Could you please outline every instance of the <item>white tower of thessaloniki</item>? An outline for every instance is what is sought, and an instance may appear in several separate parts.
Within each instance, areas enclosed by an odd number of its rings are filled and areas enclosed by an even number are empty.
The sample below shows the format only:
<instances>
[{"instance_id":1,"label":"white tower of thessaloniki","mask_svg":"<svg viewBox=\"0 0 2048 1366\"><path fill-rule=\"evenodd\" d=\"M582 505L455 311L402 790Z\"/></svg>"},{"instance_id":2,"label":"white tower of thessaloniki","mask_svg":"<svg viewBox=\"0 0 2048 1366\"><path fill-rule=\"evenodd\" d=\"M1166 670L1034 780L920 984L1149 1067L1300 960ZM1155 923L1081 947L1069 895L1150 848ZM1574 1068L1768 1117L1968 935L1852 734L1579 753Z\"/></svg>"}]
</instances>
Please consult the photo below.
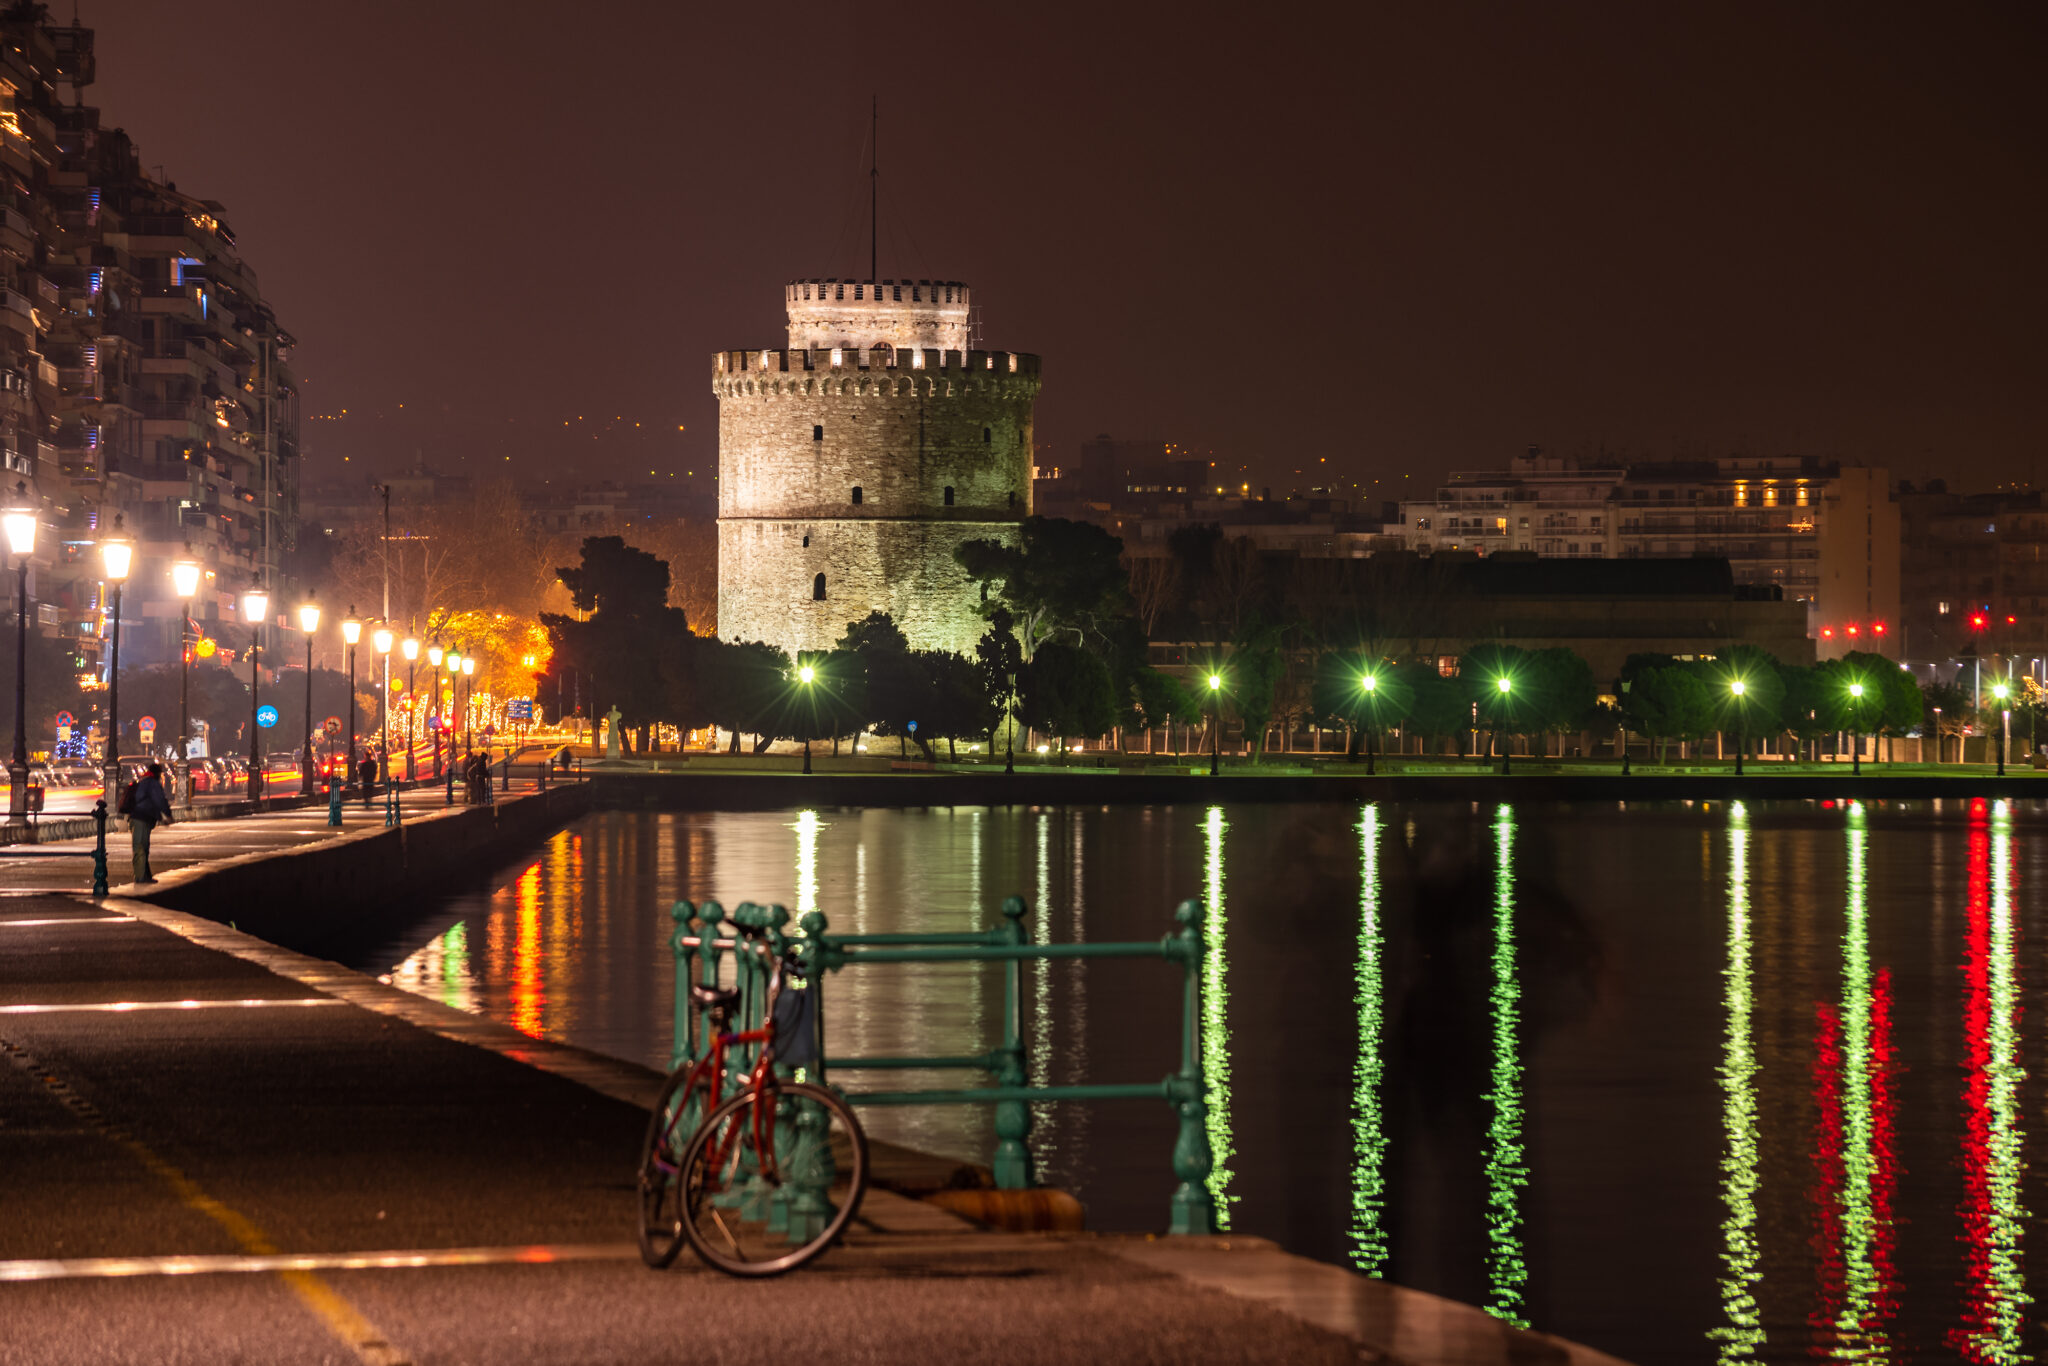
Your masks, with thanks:
<instances>
[{"instance_id":1,"label":"white tower of thessaloniki","mask_svg":"<svg viewBox=\"0 0 2048 1366\"><path fill-rule=\"evenodd\" d=\"M914 646L970 653L985 627L977 612L981 595L952 558L955 546L972 539L1012 540L1030 510L1034 404L1041 374L1037 355L966 349L969 289L960 282L813 280L787 286L788 349L718 352L711 376L720 407L719 524L719 633L725 640L764 640L792 651L825 650L872 609L888 612Z\"/></svg>"}]
</instances>

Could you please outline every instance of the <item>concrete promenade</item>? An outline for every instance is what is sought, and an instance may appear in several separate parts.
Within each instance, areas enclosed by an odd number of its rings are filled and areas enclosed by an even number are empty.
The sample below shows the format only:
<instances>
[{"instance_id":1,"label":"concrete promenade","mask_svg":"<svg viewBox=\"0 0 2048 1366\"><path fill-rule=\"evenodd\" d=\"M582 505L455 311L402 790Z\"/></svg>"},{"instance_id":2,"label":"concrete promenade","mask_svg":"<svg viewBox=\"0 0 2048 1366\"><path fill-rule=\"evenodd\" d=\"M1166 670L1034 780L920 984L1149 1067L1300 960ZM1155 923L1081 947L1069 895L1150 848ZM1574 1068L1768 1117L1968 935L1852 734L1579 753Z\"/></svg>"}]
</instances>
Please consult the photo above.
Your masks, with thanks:
<instances>
[{"instance_id":1,"label":"concrete promenade","mask_svg":"<svg viewBox=\"0 0 2048 1366\"><path fill-rule=\"evenodd\" d=\"M872 1192L853 1236L816 1266L779 1283L739 1284L683 1261L666 1274L644 1269L632 1250L634 1153L658 1078L643 1069L534 1039L191 915L114 896L102 901L17 888L0 910L0 1362L784 1362L816 1355L855 1360L1607 1363L1611 1358L1500 1324L1477 1311L1291 1257L1254 1238L1187 1240L991 1233L889 1189ZM209 823L243 828L233 836L193 826L163 854L202 876L206 854L333 838L305 812ZM917 1156L892 1149L877 1156L883 1176L915 1168Z\"/></svg>"}]
</instances>

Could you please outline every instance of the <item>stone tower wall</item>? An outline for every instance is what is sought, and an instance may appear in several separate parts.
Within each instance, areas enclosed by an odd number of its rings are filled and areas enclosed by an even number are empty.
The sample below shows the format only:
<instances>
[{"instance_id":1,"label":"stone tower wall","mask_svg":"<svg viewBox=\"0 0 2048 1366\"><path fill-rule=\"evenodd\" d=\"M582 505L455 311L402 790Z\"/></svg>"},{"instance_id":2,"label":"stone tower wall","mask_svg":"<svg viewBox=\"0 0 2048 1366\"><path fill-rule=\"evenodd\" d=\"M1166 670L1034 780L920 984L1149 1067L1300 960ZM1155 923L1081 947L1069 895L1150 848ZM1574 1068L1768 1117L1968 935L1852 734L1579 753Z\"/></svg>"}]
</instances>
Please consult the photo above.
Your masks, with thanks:
<instances>
[{"instance_id":1,"label":"stone tower wall","mask_svg":"<svg viewBox=\"0 0 2048 1366\"><path fill-rule=\"evenodd\" d=\"M969 288L958 281L808 279L790 282L785 291L789 349L873 346L878 343L891 347L919 347L963 351L968 345Z\"/></svg>"},{"instance_id":2,"label":"stone tower wall","mask_svg":"<svg viewBox=\"0 0 2048 1366\"><path fill-rule=\"evenodd\" d=\"M953 548L969 538L1011 539L1031 507L1032 409L1039 383L1038 357L1007 352L921 350L881 347L719 353L711 376L720 407L720 633L724 638L763 639L795 651L828 649L849 623L876 609L889 612L915 647L970 651L983 630L978 593L952 559ZM825 600L814 599L815 576L826 575Z\"/></svg>"}]
</instances>

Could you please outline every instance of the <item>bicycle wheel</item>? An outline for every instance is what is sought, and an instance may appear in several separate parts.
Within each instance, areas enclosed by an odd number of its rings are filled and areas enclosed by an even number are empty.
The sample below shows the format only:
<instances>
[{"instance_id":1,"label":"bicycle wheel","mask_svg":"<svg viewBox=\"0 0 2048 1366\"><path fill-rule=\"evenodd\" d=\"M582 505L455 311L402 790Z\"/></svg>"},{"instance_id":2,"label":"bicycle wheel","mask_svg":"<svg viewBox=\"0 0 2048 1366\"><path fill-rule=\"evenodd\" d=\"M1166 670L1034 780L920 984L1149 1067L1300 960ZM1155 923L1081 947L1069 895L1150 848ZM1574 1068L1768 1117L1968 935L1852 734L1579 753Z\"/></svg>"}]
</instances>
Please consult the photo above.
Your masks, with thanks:
<instances>
[{"instance_id":1,"label":"bicycle wheel","mask_svg":"<svg viewBox=\"0 0 2048 1366\"><path fill-rule=\"evenodd\" d=\"M865 1136L850 1106L831 1091L809 1084L784 1083L734 1096L713 1111L693 1137L681 1161L683 1231L695 1252L709 1265L735 1276L760 1277L784 1273L811 1261L838 1239L858 1208L869 1176Z\"/></svg>"},{"instance_id":2,"label":"bicycle wheel","mask_svg":"<svg viewBox=\"0 0 2048 1366\"><path fill-rule=\"evenodd\" d=\"M683 1154L703 1117L707 1087L699 1083L701 1063L692 1063L676 1070L667 1080L652 1112L642 1147L638 1176L638 1239L643 1262L657 1269L671 1265L684 1245L681 1172Z\"/></svg>"}]
</instances>

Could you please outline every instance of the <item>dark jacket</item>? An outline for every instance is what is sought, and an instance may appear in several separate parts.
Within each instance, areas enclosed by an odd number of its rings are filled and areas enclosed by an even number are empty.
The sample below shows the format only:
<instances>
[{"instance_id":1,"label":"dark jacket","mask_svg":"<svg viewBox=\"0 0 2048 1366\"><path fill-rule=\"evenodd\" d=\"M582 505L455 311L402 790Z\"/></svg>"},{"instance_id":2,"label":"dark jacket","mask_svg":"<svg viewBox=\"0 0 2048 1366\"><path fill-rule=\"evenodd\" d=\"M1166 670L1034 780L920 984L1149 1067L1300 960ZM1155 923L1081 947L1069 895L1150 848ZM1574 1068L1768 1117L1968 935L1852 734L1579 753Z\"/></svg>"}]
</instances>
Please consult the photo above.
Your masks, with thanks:
<instances>
[{"instance_id":1,"label":"dark jacket","mask_svg":"<svg viewBox=\"0 0 2048 1366\"><path fill-rule=\"evenodd\" d=\"M171 817L171 806L164 788L159 779L153 776L146 775L135 783L132 808L128 814L131 819L152 827L160 823L168 823Z\"/></svg>"}]
</instances>

